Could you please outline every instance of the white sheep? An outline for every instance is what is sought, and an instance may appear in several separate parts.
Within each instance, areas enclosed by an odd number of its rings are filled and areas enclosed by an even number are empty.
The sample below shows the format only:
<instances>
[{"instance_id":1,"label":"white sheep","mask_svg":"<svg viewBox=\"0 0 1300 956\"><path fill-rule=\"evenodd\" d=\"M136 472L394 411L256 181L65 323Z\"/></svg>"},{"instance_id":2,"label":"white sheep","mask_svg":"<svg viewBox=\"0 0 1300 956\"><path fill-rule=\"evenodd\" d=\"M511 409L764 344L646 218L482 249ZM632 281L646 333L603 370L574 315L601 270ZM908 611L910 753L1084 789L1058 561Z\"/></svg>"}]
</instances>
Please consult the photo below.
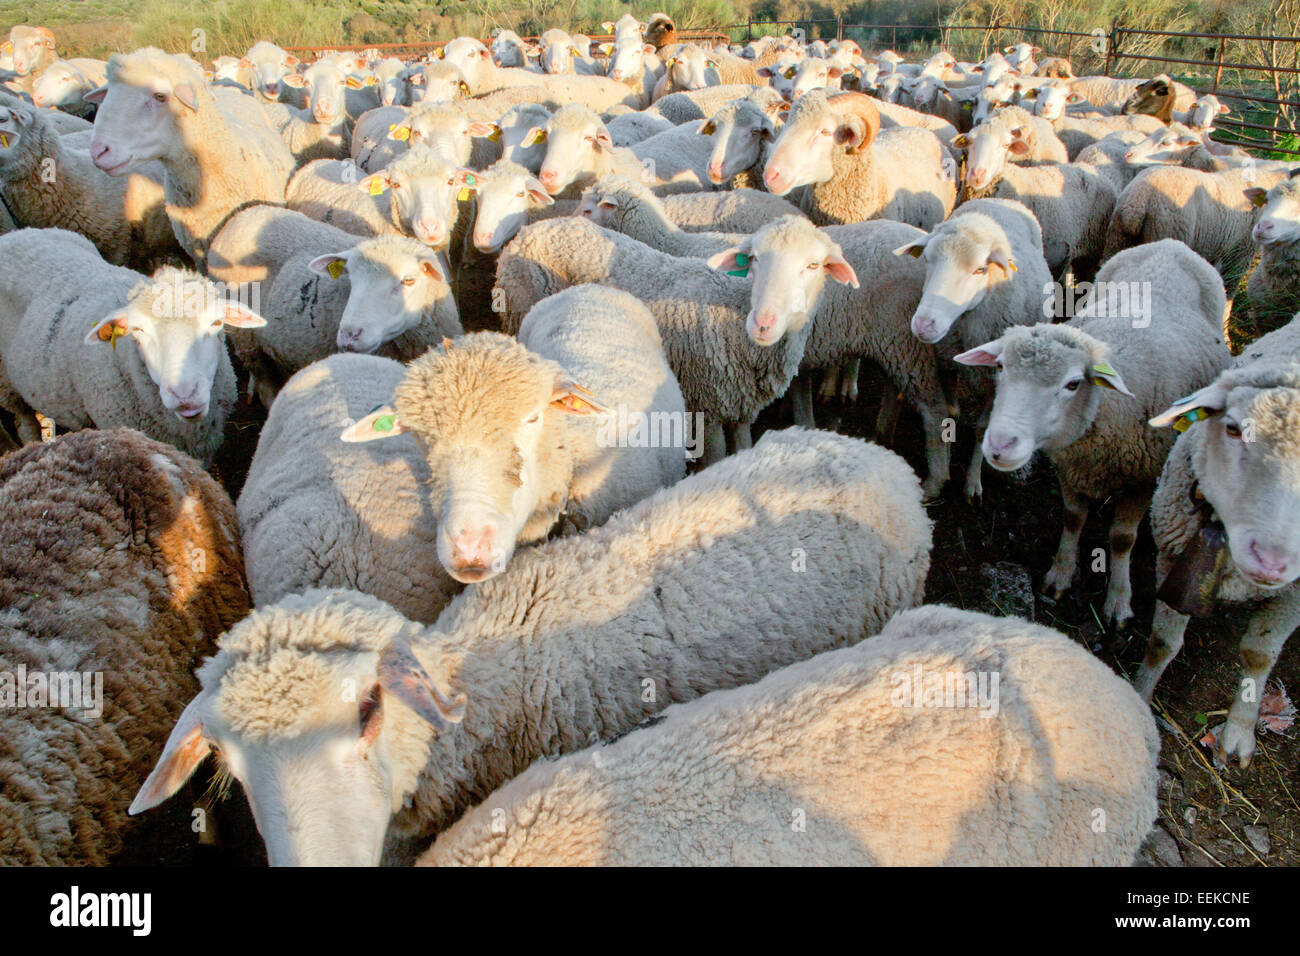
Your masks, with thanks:
<instances>
[{"instance_id":1,"label":"white sheep","mask_svg":"<svg viewBox=\"0 0 1300 956\"><path fill-rule=\"evenodd\" d=\"M815 223L822 225L850 223L872 218L887 218L928 229L947 216L955 203L955 186L945 148L933 132L915 128L898 128L880 132L880 115L872 100L863 94L814 91L803 96L791 108L788 119L771 150L763 181L771 192L782 196L799 186L808 185L803 206Z\"/></svg>"},{"instance_id":2,"label":"white sheep","mask_svg":"<svg viewBox=\"0 0 1300 956\"><path fill-rule=\"evenodd\" d=\"M1260 212L1250 236L1260 248L1260 259L1246 283L1251 315L1257 321L1268 325L1289 321L1300 309L1300 234L1300 181L1289 176L1266 191L1257 187L1246 191L1246 197Z\"/></svg>"},{"instance_id":3,"label":"white sheep","mask_svg":"<svg viewBox=\"0 0 1300 956\"><path fill-rule=\"evenodd\" d=\"M1137 691L1149 701L1165 668L1181 648L1190 613L1207 616L1219 605L1248 604L1254 609L1240 642L1241 677L1216 750L1225 763L1234 756L1244 769L1255 752L1255 726L1268 677L1289 635L1300 625L1300 591L1295 582L1300 570L1300 494L1296 422L1300 414L1300 365L1267 355L1224 373L1211 383L1152 418L1151 425L1184 428L1168 457L1152 501L1151 528L1157 547L1157 579L1161 582L1147 655L1134 680Z\"/></svg>"},{"instance_id":4,"label":"white sheep","mask_svg":"<svg viewBox=\"0 0 1300 956\"><path fill-rule=\"evenodd\" d=\"M561 518L579 529L602 523L609 515L682 478L688 452L702 439L687 420L681 392L663 354L658 331L648 310L625 292L593 285L566 290L535 305L521 323L517 341L493 332L450 341L416 361L394 392L393 405L375 410L343 434L346 441L372 441L414 430L426 451L433 495L438 499L438 556L449 575L468 583L483 581L506 568L517 544L541 541ZM616 433L620 423L641 422L646 441Z\"/></svg>"},{"instance_id":5,"label":"white sheep","mask_svg":"<svg viewBox=\"0 0 1300 956\"><path fill-rule=\"evenodd\" d=\"M58 60L45 69L34 85L32 93L34 105L40 107L59 109L79 117L89 117L95 110L94 105L84 100L83 96L106 83L106 61L84 58L74 58L69 60Z\"/></svg>"},{"instance_id":6,"label":"white sheep","mask_svg":"<svg viewBox=\"0 0 1300 956\"><path fill-rule=\"evenodd\" d=\"M1066 324L1016 327L956 358L966 365L998 366L997 395L982 447L984 457L996 470L1013 471L1024 466L1038 449L1045 450L1056 468L1066 515L1058 549L1043 586L1048 596L1059 600L1072 585L1077 571L1078 545L1091 503L1117 497L1110 533L1110 580L1101 614L1104 621L1123 627L1131 618L1130 558L1138 527L1150 504L1150 495L1173 441L1172 435L1145 426L1152 413L1211 381L1231 360L1218 328L1225 300L1221 281L1210 265L1177 240L1164 240L1123 252L1103 265L1089 299Z\"/></svg>"},{"instance_id":7,"label":"white sheep","mask_svg":"<svg viewBox=\"0 0 1300 956\"><path fill-rule=\"evenodd\" d=\"M921 601L932 536L915 477L897 455L854 439L793 429L767 435L754 449L680 482L580 536L557 540L518 556L505 573L458 596L427 632L374 599L350 592L313 591L258 610L222 637L218 654L200 668L201 691L187 708L130 810L139 813L172 795L215 743L247 791L272 864L379 863L387 830L390 845L442 831L466 809L540 758L571 752L630 729L670 704L755 681L772 670L876 634L895 613ZM273 782L290 753L298 754L294 789L276 793ZM263 741L295 742L268 750ZM358 772L373 760L381 772Z\"/></svg>"},{"instance_id":8,"label":"white sheep","mask_svg":"<svg viewBox=\"0 0 1300 956\"><path fill-rule=\"evenodd\" d=\"M391 234L365 239L282 208L262 204L235 214L217 235L211 247L212 274L231 282L258 283L267 326L233 337L234 352L262 387L263 403L292 373L340 349L381 354L401 360L410 360L443 338L462 332L446 269L438 253L412 239Z\"/></svg>"},{"instance_id":9,"label":"white sheep","mask_svg":"<svg viewBox=\"0 0 1300 956\"><path fill-rule=\"evenodd\" d=\"M149 277L105 262L88 239L68 231L21 229L0 238L0 404L16 416L20 438L27 443L41 440L37 411L63 429L127 426L174 446L207 464L221 442L226 419L236 400L235 378L225 344L224 327L251 329L265 325L264 319L199 276L168 266Z\"/></svg>"},{"instance_id":10,"label":"white sheep","mask_svg":"<svg viewBox=\"0 0 1300 956\"><path fill-rule=\"evenodd\" d=\"M1130 865L1158 813L1156 763L1160 744L1154 721L1130 686L1073 640L1032 622L931 606L902 612L872 639L789 666L752 684L668 708L662 720L619 739L552 761L540 762L491 795L438 837L417 865L860 866ZM1092 826L1100 808L1108 825Z\"/></svg>"},{"instance_id":11,"label":"white sheep","mask_svg":"<svg viewBox=\"0 0 1300 956\"><path fill-rule=\"evenodd\" d=\"M384 357L343 353L313 363L290 378L272 404L237 504L249 589L257 607L315 587L356 589L384 601L410 619L430 624L460 588L437 560L437 519L426 490L429 474L423 453L413 438L358 447L338 442L340 431L390 399L406 369L399 363Z\"/></svg>"},{"instance_id":12,"label":"white sheep","mask_svg":"<svg viewBox=\"0 0 1300 956\"><path fill-rule=\"evenodd\" d=\"M161 169L155 163L122 177L111 177L93 164L86 153L69 148L38 111L6 95L0 94L0 191L7 212L15 218L15 225L36 228L61 228L80 233L90 239L111 263L147 269L180 250L165 208Z\"/></svg>"},{"instance_id":13,"label":"white sheep","mask_svg":"<svg viewBox=\"0 0 1300 956\"><path fill-rule=\"evenodd\" d=\"M543 85L548 95L559 105L578 103L600 112L621 103L638 110L647 104L646 98L638 91L607 77L570 74L542 76L529 70L499 67L494 63L490 51L480 40L459 36L444 47L446 61L460 69L475 96L507 87Z\"/></svg>"},{"instance_id":14,"label":"white sheep","mask_svg":"<svg viewBox=\"0 0 1300 956\"><path fill-rule=\"evenodd\" d=\"M0 714L0 860L6 866L106 866L129 840L128 801L147 777L154 755L198 686L191 672L196 657L210 651L217 636L249 611L234 507L225 491L191 459L130 429L87 430L5 456L0 467L0 597L5 610L0 628L0 657L7 663ZM190 837L187 812L175 841ZM25 664L24 678L11 672Z\"/></svg>"},{"instance_id":15,"label":"white sheep","mask_svg":"<svg viewBox=\"0 0 1300 956\"><path fill-rule=\"evenodd\" d=\"M213 236L233 210L253 200L282 201L295 160L271 126L252 118L263 115L251 99L247 105L255 112L234 113L232 104L247 97L223 98L220 105L197 63L182 55L170 56L151 48L125 55L115 54L108 63L108 85L90 96L100 102L90 154L95 165L112 175L123 175L154 159L160 161L166 171L164 183L167 213L182 249L201 265Z\"/></svg>"}]
</instances>

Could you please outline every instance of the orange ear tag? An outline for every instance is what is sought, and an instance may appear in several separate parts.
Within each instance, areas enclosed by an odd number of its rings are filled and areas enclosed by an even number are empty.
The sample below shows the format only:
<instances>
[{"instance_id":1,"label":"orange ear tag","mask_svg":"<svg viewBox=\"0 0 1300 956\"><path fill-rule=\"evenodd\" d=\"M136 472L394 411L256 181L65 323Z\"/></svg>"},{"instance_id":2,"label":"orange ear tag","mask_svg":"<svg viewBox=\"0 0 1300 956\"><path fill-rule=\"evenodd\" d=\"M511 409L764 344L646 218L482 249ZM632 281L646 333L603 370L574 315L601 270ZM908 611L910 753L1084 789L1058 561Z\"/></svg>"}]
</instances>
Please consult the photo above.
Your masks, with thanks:
<instances>
[{"instance_id":1,"label":"orange ear tag","mask_svg":"<svg viewBox=\"0 0 1300 956\"><path fill-rule=\"evenodd\" d=\"M488 139L494 142L499 142L501 138L501 132L498 128L494 128L493 132L489 134Z\"/></svg>"}]
</instances>

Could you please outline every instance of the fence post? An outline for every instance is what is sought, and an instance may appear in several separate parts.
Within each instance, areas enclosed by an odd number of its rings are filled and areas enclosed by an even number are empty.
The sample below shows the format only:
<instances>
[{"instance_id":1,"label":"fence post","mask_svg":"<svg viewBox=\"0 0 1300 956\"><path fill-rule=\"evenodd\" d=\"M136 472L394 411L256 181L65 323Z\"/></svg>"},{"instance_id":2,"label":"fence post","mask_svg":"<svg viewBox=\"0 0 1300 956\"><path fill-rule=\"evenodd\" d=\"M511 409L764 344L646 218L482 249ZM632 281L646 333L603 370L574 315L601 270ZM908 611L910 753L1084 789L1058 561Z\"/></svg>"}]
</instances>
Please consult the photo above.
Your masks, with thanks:
<instances>
[{"instance_id":1,"label":"fence post","mask_svg":"<svg viewBox=\"0 0 1300 956\"><path fill-rule=\"evenodd\" d=\"M1112 71L1114 63L1118 61L1118 52L1121 29L1118 24L1117 19L1113 19L1110 34L1108 38L1106 56L1103 74L1109 76Z\"/></svg>"},{"instance_id":2,"label":"fence post","mask_svg":"<svg viewBox=\"0 0 1300 956\"><path fill-rule=\"evenodd\" d=\"M836 40L838 41L843 39L843 19L842 15L837 14L836 19Z\"/></svg>"},{"instance_id":3,"label":"fence post","mask_svg":"<svg viewBox=\"0 0 1300 956\"><path fill-rule=\"evenodd\" d=\"M752 16L750 16L746 24L747 30L747 38L746 42L748 43L753 41L753 34L752 30L753 26Z\"/></svg>"},{"instance_id":4,"label":"fence post","mask_svg":"<svg viewBox=\"0 0 1300 956\"><path fill-rule=\"evenodd\" d=\"M1226 45L1226 37L1221 37L1218 51L1216 72L1212 92L1217 93L1220 84Z\"/></svg>"}]
</instances>

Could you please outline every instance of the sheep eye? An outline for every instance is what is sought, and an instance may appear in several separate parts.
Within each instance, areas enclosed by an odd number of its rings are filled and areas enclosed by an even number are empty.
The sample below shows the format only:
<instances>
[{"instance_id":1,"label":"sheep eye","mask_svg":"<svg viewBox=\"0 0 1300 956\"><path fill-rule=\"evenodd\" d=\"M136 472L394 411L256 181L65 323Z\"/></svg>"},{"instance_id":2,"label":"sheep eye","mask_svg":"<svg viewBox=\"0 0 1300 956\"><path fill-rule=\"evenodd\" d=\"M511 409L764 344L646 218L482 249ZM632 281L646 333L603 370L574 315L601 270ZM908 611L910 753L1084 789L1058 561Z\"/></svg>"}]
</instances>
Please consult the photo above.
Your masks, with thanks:
<instances>
[{"instance_id":1,"label":"sheep eye","mask_svg":"<svg viewBox=\"0 0 1300 956\"><path fill-rule=\"evenodd\" d=\"M414 276L409 275L405 276L401 279L401 284L408 287L414 285L416 280Z\"/></svg>"},{"instance_id":2,"label":"sheep eye","mask_svg":"<svg viewBox=\"0 0 1300 956\"><path fill-rule=\"evenodd\" d=\"M816 270L821 267L821 263L817 262L811 262L805 267L809 270Z\"/></svg>"},{"instance_id":3,"label":"sheep eye","mask_svg":"<svg viewBox=\"0 0 1300 956\"><path fill-rule=\"evenodd\" d=\"M390 188L395 189L399 188L401 184L398 182L390 182Z\"/></svg>"},{"instance_id":4,"label":"sheep eye","mask_svg":"<svg viewBox=\"0 0 1300 956\"><path fill-rule=\"evenodd\" d=\"M156 92L152 95L154 100L160 103L165 103L167 100L167 94L160 92Z\"/></svg>"},{"instance_id":5,"label":"sheep eye","mask_svg":"<svg viewBox=\"0 0 1300 956\"><path fill-rule=\"evenodd\" d=\"M540 417L540 413L534 413L531 417L526 420L526 424L533 424L537 422Z\"/></svg>"},{"instance_id":6,"label":"sheep eye","mask_svg":"<svg viewBox=\"0 0 1300 956\"><path fill-rule=\"evenodd\" d=\"M1067 391L1074 392L1081 386L1082 379L1077 379L1067 382L1064 387Z\"/></svg>"},{"instance_id":7,"label":"sheep eye","mask_svg":"<svg viewBox=\"0 0 1300 956\"><path fill-rule=\"evenodd\" d=\"M977 276L981 275L985 275L988 271L988 266L982 266L974 270L972 274Z\"/></svg>"},{"instance_id":8,"label":"sheep eye","mask_svg":"<svg viewBox=\"0 0 1300 956\"><path fill-rule=\"evenodd\" d=\"M1226 433L1230 438L1237 439L1241 439L1242 435L1242 430L1239 424L1231 422L1225 422L1224 428Z\"/></svg>"},{"instance_id":9,"label":"sheep eye","mask_svg":"<svg viewBox=\"0 0 1300 956\"><path fill-rule=\"evenodd\" d=\"M525 198L527 192L521 191L517 193L517 198Z\"/></svg>"}]
</instances>

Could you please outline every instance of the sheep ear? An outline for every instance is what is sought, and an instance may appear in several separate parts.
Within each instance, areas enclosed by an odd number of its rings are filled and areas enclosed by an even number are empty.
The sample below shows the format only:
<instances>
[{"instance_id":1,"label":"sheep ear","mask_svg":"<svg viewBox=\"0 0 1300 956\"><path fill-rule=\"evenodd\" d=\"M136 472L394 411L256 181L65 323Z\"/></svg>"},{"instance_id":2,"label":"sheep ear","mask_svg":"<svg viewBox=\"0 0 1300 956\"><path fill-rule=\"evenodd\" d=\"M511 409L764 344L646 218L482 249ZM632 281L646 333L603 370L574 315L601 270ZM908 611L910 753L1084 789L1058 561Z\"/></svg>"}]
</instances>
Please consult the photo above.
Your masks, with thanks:
<instances>
[{"instance_id":1,"label":"sheep ear","mask_svg":"<svg viewBox=\"0 0 1300 956\"><path fill-rule=\"evenodd\" d=\"M521 146L529 147L547 142L547 133L544 127L533 127L525 136L521 142Z\"/></svg>"},{"instance_id":2,"label":"sheep ear","mask_svg":"<svg viewBox=\"0 0 1300 956\"><path fill-rule=\"evenodd\" d=\"M701 135L712 136L716 131L716 125L713 120L708 120L698 128L697 132Z\"/></svg>"},{"instance_id":3,"label":"sheep ear","mask_svg":"<svg viewBox=\"0 0 1300 956\"><path fill-rule=\"evenodd\" d=\"M1012 273L1019 270L1011 258L1008 250L997 248L990 251L987 262L989 266L997 266L1002 272L1005 278Z\"/></svg>"},{"instance_id":4,"label":"sheep ear","mask_svg":"<svg viewBox=\"0 0 1300 956\"><path fill-rule=\"evenodd\" d=\"M951 144L955 149L962 150L968 149L971 143L970 137L964 133L953 138ZM968 108L968 101L962 105Z\"/></svg>"},{"instance_id":5,"label":"sheep ear","mask_svg":"<svg viewBox=\"0 0 1300 956\"><path fill-rule=\"evenodd\" d=\"M192 111L197 112L197 100L195 88L190 83L184 83L179 85L174 88L173 93L176 98Z\"/></svg>"},{"instance_id":6,"label":"sheep ear","mask_svg":"<svg viewBox=\"0 0 1300 956\"><path fill-rule=\"evenodd\" d=\"M294 55L291 54L286 57L284 62L288 67L293 68L297 67L301 61Z\"/></svg>"},{"instance_id":7,"label":"sheep ear","mask_svg":"<svg viewBox=\"0 0 1300 956\"><path fill-rule=\"evenodd\" d=\"M410 122L408 121L402 123L389 125L388 138L397 141L409 141L412 132Z\"/></svg>"},{"instance_id":8,"label":"sheep ear","mask_svg":"<svg viewBox=\"0 0 1300 956\"><path fill-rule=\"evenodd\" d=\"M135 815L157 806L174 794L191 776L210 751L210 744L204 735L200 714L211 693L204 689L183 710L166 743L156 765L143 784L128 808L128 814Z\"/></svg>"},{"instance_id":9,"label":"sheep ear","mask_svg":"<svg viewBox=\"0 0 1300 956\"><path fill-rule=\"evenodd\" d=\"M281 81L286 85L298 89L302 89L307 85L305 80L301 75L295 74L286 74ZM352 89L360 89L360 84L352 77L348 77L345 81L345 85Z\"/></svg>"},{"instance_id":10,"label":"sheep ear","mask_svg":"<svg viewBox=\"0 0 1300 956\"><path fill-rule=\"evenodd\" d=\"M1004 346L1000 338L954 356L954 361L967 366L986 367L996 367L1000 364Z\"/></svg>"},{"instance_id":11,"label":"sheep ear","mask_svg":"<svg viewBox=\"0 0 1300 956\"><path fill-rule=\"evenodd\" d=\"M439 731L445 731L450 725L462 722L468 699L462 694L452 698L437 687L404 640L399 638L392 641L379 656L377 678L381 687L399 699Z\"/></svg>"},{"instance_id":12,"label":"sheep ear","mask_svg":"<svg viewBox=\"0 0 1300 956\"><path fill-rule=\"evenodd\" d=\"M550 401L550 407L574 415L595 415L611 413L611 409L604 405L589 391L571 379L562 376L556 379Z\"/></svg>"},{"instance_id":13,"label":"sheep ear","mask_svg":"<svg viewBox=\"0 0 1300 956\"><path fill-rule=\"evenodd\" d=\"M101 342L107 342L111 344L114 350L118 339L128 334L128 313L126 309L121 309L111 314L93 325L83 341L87 344L97 344Z\"/></svg>"},{"instance_id":14,"label":"sheep ear","mask_svg":"<svg viewBox=\"0 0 1300 956\"><path fill-rule=\"evenodd\" d=\"M358 182L358 188L372 196L377 196L389 189L391 183L388 171L384 170L364 177Z\"/></svg>"},{"instance_id":15,"label":"sheep ear","mask_svg":"<svg viewBox=\"0 0 1300 956\"><path fill-rule=\"evenodd\" d=\"M439 282L447 283L447 280L440 265L437 261L428 259L420 259L420 268L423 273Z\"/></svg>"},{"instance_id":16,"label":"sheep ear","mask_svg":"<svg viewBox=\"0 0 1300 956\"><path fill-rule=\"evenodd\" d=\"M1254 187L1243 190L1243 195L1250 201L1251 205L1257 208L1261 208L1265 206L1267 201L1267 191L1258 187Z\"/></svg>"},{"instance_id":17,"label":"sheep ear","mask_svg":"<svg viewBox=\"0 0 1300 956\"><path fill-rule=\"evenodd\" d=\"M338 254L326 254L315 258L308 263L309 270L317 275L324 276L337 280L344 272L346 268L346 258Z\"/></svg>"},{"instance_id":18,"label":"sheep ear","mask_svg":"<svg viewBox=\"0 0 1300 956\"><path fill-rule=\"evenodd\" d=\"M1218 109L1219 114L1225 114L1230 112L1230 107L1223 104L1219 104Z\"/></svg>"},{"instance_id":19,"label":"sheep ear","mask_svg":"<svg viewBox=\"0 0 1300 956\"><path fill-rule=\"evenodd\" d=\"M1088 373L1090 380L1096 385L1114 390L1129 397L1135 397L1126 385L1118 372L1104 360L1093 363Z\"/></svg>"},{"instance_id":20,"label":"sheep ear","mask_svg":"<svg viewBox=\"0 0 1300 956\"><path fill-rule=\"evenodd\" d=\"M268 325L267 320L242 304L231 300L225 300L217 303L216 309L218 317L225 326L244 329L262 328Z\"/></svg>"},{"instance_id":21,"label":"sheep ear","mask_svg":"<svg viewBox=\"0 0 1300 956\"><path fill-rule=\"evenodd\" d=\"M1030 146L1026 141L1020 138L1013 138L1012 142L1009 144L1008 151L1015 155L1027 155L1030 151Z\"/></svg>"},{"instance_id":22,"label":"sheep ear","mask_svg":"<svg viewBox=\"0 0 1300 956\"><path fill-rule=\"evenodd\" d=\"M1227 394L1226 389L1215 383L1174 402L1167 410L1150 419L1148 424L1153 427L1167 427L1171 425L1179 432L1185 431L1197 421L1205 419L1225 408Z\"/></svg>"},{"instance_id":23,"label":"sheep ear","mask_svg":"<svg viewBox=\"0 0 1300 956\"><path fill-rule=\"evenodd\" d=\"M732 247L710 257L707 261L709 266L715 270L737 277L744 277L748 275L752 258L742 247Z\"/></svg>"},{"instance_id":24,"label":"sheep ear","mask_svg":"<svg viewBox=\"0 0 1300 956\"><path fill-rule=\"evenodd\" d=\"M109 89L106 84L83 94L83 101L101 105Z\"/></svg>"},{"instance_id":25,"label":"sheep ear","mask_svg":"<svg viewBox=\"0 0 1300 956\"><path fill-rule=\"evenodd\" d=\"M479 137L491 137L494 132L500 133L495 124L480 122L474 122L469 125L469 130L472 136Z\"/></svg>"},{"instance_id":26,"label":"sheep ear","mask_svg":"<svg viewBox=\"0 0 1300 956\"><path fill-rule=\"evenodd\" d=\"M893 255L898 256L909 255L913 258L920 258L924 253L926 241L918 241L901 246L893 250Z\"/></svg>"},{"instance_id":27,"label":"sheep ear","mask_svg":"<svg viewBox=\"0 0 1300 956\"><path fill-rule=\"evenodd\" d=\"M1031 88L1023 93L1022 96L1023 99L1037 99L1038 88Z\"/></svg>"},{"instance_id":28,"label":"sheep ear","mask_svg":"<svg viewBox=\"0 0 1300 956\"><path fill-rule=\"evenodd\" d=\"M405 429L392 406L384 405L376 408L342 432L340 438L343 442L356 443L388 438L405 433Z\"/></svg>"},{"instance_id":29,"label":"sheep ear","mask_svg":"<svg viewBox=\"0 0 1300 956\"><path fill-rule=\"evenodd\" d=\"M546 206L554 204L554 198L550 196L541 182L534 177L530 176L525 181L525 189L530 199L535 202L541 205Z\"/></svg>"},{"instance_id":30,"label":"sheep ear","mask_svg":"<svg viewBox=\"0 0 1300 956\"><path fill-rule=\"evenodd\" d=\"M823 265L828 275L837 282L848 285L854 288L859 288L859 281L852 266L838 251L828 256L824 261Z\"/></svg>"}]
</instances>

